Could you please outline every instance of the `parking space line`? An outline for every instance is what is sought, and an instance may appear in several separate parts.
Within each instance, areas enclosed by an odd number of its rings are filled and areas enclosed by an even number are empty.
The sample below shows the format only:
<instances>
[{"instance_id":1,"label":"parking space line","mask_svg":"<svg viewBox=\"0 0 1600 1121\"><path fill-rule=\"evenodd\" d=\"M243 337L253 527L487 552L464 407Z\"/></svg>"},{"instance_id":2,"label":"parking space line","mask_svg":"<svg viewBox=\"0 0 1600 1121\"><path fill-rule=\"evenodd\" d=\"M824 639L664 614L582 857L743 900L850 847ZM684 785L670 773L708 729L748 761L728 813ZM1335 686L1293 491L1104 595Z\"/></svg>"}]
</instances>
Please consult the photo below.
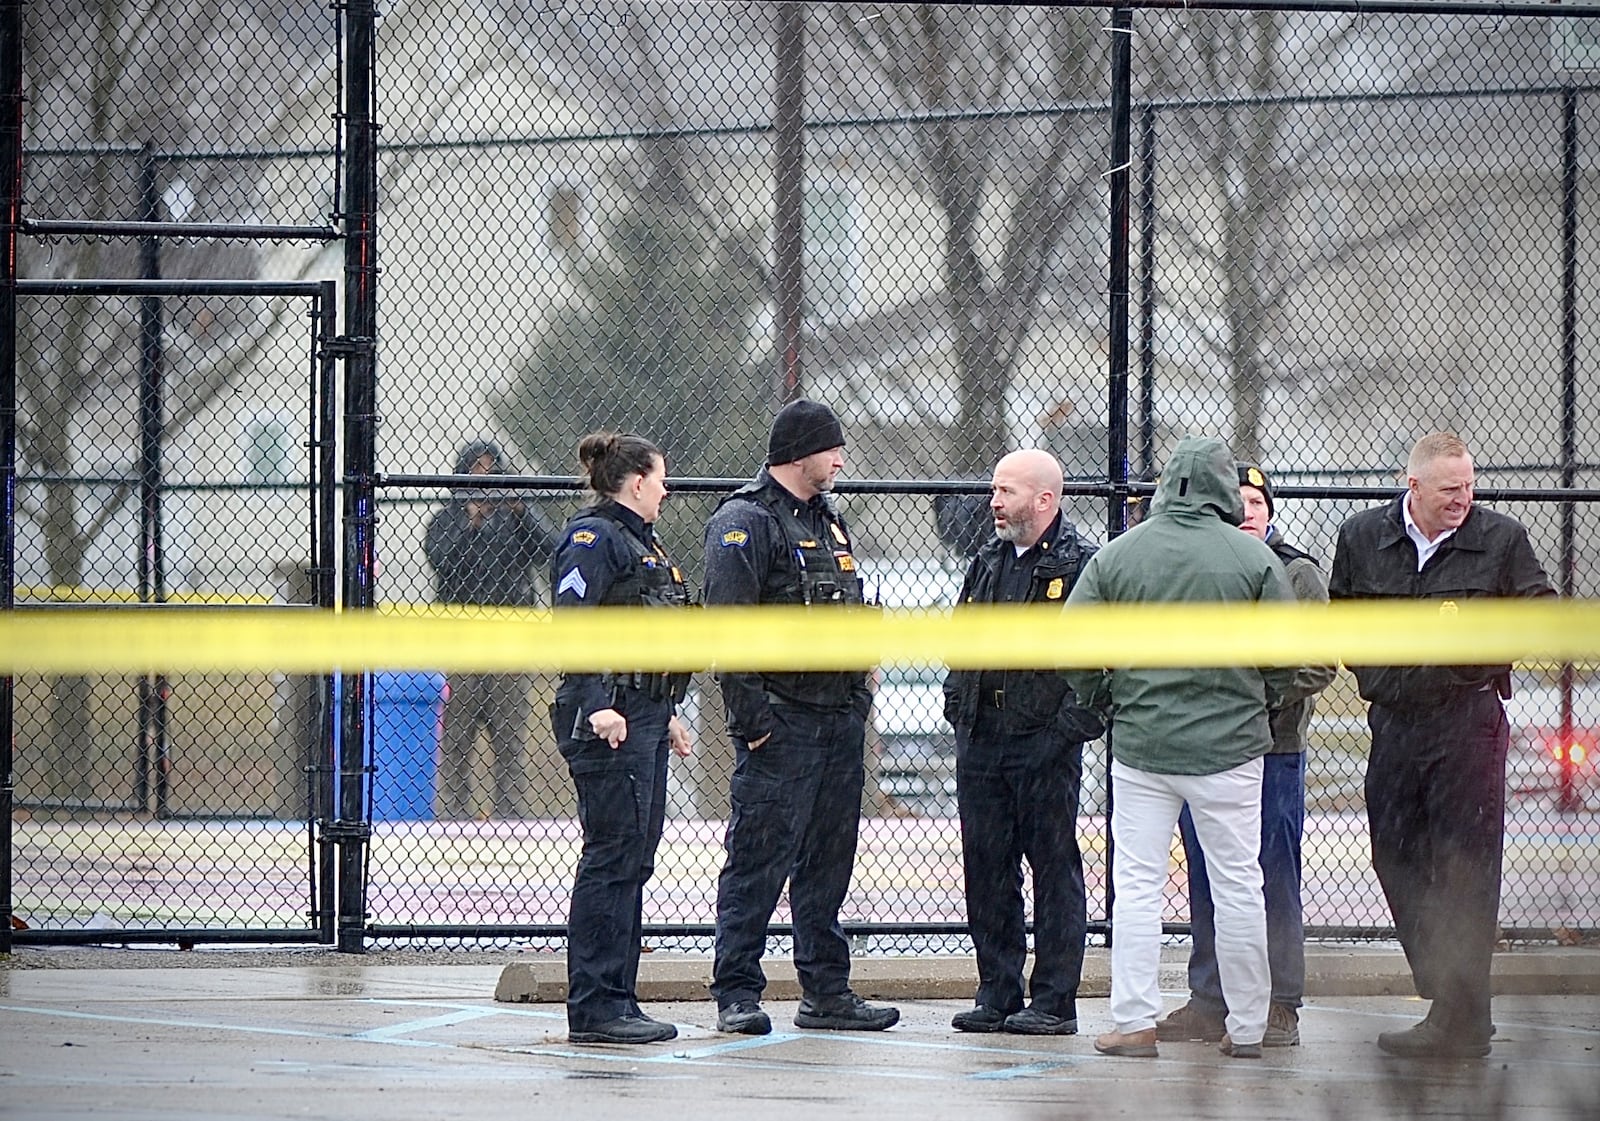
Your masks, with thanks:
<instances>
[{"instance_id":1,"label":"parking space line","mask_svg":"<svg viewBox=\"0 0 1600 1121\"><path fill-rule=\"evenodd\" d=\"M381 1027L357 1033L349 1037L353 1039L386 1041L434 1028L445 1027L498 1014L496 1009L464 1008L445 1014Z\"/></svg>"},{"instance_id":2,"label":"parking space line","mask_svg":"<svg viewBox=\"0 0 1600 1121\"><path fill-rule=\"evenodd\" d=\"M697 1060L782 1044L803 1038L797 1033L771 1033L761 1037L744 1037L734 1040L719 1042L687 1051L681 1050L670 1054L651 1056L643 1062L677 1062Z\"/></svg>"},{"instance_id":3,"label":"parking space line","mask_svg":"<svg viewBox=\"0 0 1600 1121\"><path fill-rule=\"evenodd\" d=\"M496 1005L492 1006L466 1001L452 1001L387 998L362 998L359 1003L417 1008L435 1008L452 1011L457 1010L475 1011L485 1016L504 1016L565 1021L565 1011L544 1011L533 1007Z\"/></svg>"},{"instance_id":4,"label":"parking space line","mask_svg":"<svg viewBox=\"0 0 1600 1121\"><path fill-rule=\"evenodd\" d=\"M344 1033L268 1027L164 1017L113 1015L82 1012L55 1008L41 1008L11 1005L0 1005L0 1011L60 1018L100 1022L134 1024L292 1037L329 1041L360 1040L361 1036ZM454 1044L402 1039L373 1039L369 1041L399 1046L451 1048Z\"/></svg>"}]
</instances>

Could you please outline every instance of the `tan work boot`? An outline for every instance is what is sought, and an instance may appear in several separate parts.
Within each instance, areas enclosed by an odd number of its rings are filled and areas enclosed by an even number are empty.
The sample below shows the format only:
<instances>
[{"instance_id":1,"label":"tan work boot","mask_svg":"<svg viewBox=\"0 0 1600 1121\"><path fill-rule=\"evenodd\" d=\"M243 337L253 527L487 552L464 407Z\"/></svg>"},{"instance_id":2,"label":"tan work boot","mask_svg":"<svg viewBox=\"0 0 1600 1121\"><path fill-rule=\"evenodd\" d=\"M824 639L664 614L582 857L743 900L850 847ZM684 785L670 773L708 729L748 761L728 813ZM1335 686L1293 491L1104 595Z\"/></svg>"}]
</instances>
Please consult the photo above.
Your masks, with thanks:
<instances>
[{"instance_id":1,"label":"tan work boot","mask_svg":"<svg viewBox=\"0 0 1600 1121\"><path fill-rule=\"evenodd\" d=\"M1297 1010L1286 1005L1274 1003L1269 1006L1269 1014L1265 1031L1262 1040L1262 1047L1283 1047L1298 1046L1300 1041Z\"/></svg>"}]
</instances>

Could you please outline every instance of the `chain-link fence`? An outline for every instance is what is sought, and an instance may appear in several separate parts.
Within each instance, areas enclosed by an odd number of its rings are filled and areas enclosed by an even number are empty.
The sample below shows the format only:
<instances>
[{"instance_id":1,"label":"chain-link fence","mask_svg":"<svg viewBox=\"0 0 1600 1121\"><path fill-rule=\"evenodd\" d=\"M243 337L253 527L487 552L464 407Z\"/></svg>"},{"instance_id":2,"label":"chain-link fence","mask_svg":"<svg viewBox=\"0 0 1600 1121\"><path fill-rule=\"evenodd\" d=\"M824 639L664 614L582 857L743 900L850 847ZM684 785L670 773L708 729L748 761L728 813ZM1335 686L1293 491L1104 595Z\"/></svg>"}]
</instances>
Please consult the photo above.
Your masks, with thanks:
<instances>
[{"instance_id":1,"label":"chain-link fence","mask_svg":"<svg viewBox=\"0 0 1600 1121\"><path fill-rule=\"evenodd\" d=\"M1592 293L1600 276L1593 194L1600 8L1437 5L1431 10L984 7L800 4L385 4L375 28L373 96L361 101L367 9L237 0L196 13L181 4L21 9L27 102L17 314L14 601L24 610L71 601L343 603L402 613L441 597L429 530L470 499L527 528L517 587L482 595L486 607L547 602L548 535L577 507L575 443L600 427L640 431L666 448L675 492L661 520L664 540L698 587L702 526L718 498L756 470L775 407L798 392L832 404L849 433L843 497L869 592L888 605L938 610L950 604L985 516L968 505L1006 449L1043 446L1065 465L1071 517L1096 541L1121 530L1125 503L1183 433L1216 433L1273 473L1285 535L1327 561L1340 521L1391 492L1413 439L1452 427L1472 443L1485 499L1526 523L1553 579L1567 595L1592 596L1596 521ZM331 846L359 855L361 897L338 904L370 938L559 936L579 842L571 783L546 724L554 678L414 674L375 677L354 691L372 779L359 813L339 804L334 681L277 676L16 680L13 905L45 938L206 928L301 930L308 908L327 937ZM890 940L960 946L964 921L952 753L936 664L879 668L859 859L844 922ZM1600 690L1584 668L1523 666L1514 699L1503 925L1526 936L1597 925ZM1345 674L1319 700L1308 759L1305 918L1318 934L1381 934L1390 921L1368 862L1361 791L1367 741L1362 706ZM686 708L701 750L672 766L670 820L644 910L656 938L710 931L732 755L714 682L699 677ZM299 283L344 281L342 334L292 294L32 295L26 283L114 277ZM1082 828L1095 930L1105 917L1104 745L1087 759ZM363 113L378 122L375 214L360 212ZM489 444L503 474L463 493L464 454ZM348 368L337 440L327 367ZM359 302L375 276L376 369ZM341 240L371 217L376 256ZM144 899L150 878L207 886ZM344 549L330 539L337 486L345 498ZM250 892L288 882L276 911ZM1186 920L1180 876L1166 917Z\"/></svg>"}]
</instances>

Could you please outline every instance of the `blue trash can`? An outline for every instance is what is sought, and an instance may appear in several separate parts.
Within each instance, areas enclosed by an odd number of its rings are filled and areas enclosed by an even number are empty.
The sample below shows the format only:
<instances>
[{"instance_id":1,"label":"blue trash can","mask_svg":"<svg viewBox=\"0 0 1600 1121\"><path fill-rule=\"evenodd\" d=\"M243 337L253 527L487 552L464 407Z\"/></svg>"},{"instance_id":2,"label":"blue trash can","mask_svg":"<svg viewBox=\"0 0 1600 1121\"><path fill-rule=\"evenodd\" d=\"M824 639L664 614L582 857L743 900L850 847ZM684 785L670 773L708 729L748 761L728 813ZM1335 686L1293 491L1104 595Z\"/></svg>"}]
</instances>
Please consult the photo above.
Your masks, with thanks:
<instances>
[{"instance_id":1,"label":"blue trash can","mask_svg":"<svg viewBox=\"0 0 1600 1121\"><path fill-rule=\"evenodd\" d=\"M446 677L439 672L378 672L371 675L372 702L370 723L365 732L369 746L372 821L417 821L433 819ZM336 676L334 690L336 706L342 693L341 682ZM336 720L334 742L339 743L340 729Z\"/></svg>"}]
</instances>

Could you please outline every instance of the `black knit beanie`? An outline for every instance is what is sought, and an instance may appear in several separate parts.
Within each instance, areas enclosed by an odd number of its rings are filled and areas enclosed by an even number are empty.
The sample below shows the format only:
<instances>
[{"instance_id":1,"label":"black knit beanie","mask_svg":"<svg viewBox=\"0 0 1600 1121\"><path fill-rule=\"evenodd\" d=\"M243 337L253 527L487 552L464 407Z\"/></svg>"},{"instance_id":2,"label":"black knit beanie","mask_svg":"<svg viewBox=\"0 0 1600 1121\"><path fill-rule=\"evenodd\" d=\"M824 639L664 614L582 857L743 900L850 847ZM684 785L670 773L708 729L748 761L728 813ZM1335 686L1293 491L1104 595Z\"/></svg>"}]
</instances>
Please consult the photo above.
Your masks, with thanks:
<instances>
[{"instance_id":1,"label":"black knit beanie","mask_svg":"<svg viewBox=\"0 0 1600 1121\"><path fill-rule=\"evenodd\" d=\"M773 422L769 438L767 465L780 465L796 461L814 453L845 445L845 438L841 424L831 409L824 405L804 399L797 399L780 410Z\"/></svg>"},{"instance_id":2,"label":"black knit beanie","mask_svg":"<svg viewBox=\"0 0 1600 1121\"><path fill-rule=\"evenodd\" d=\"M1261 491L1267 506L1269 519L1274 516L1275 506L1271 481L1269 476L1257 465L1240 461L1237 465L1240 486L1251 486Z\"/></svg>"}]
</instances>

